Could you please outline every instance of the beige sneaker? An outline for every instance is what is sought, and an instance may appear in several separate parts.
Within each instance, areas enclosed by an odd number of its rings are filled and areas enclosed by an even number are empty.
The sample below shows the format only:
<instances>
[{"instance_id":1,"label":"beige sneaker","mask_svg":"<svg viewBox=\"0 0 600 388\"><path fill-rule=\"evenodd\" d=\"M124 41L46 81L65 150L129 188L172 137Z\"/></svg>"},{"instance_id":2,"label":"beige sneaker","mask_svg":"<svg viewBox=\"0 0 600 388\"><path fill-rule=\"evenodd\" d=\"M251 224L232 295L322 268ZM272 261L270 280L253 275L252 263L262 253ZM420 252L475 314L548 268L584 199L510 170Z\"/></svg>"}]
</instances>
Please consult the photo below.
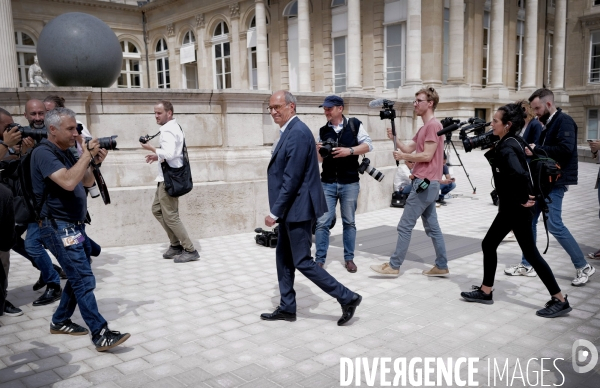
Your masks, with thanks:
<instances>
[{"instance_id":1,"label":"beige sneaker","mask_svg":"<svg viewBox=\"0 0 600 388\"><path fill-rule=\"evenodd\" d=\"M380 265L372 265L371 264L370 269L380 274L389 275L399 275L399 269L393 269L387 262Z\"/></svg>"},{"instance_id":2,"label":"beige sneaker","mask_svg":"<svg viewBox=\"0 0 600 388\"><path fill-rule=\"evenodd\" d=\"M447 269L440 269L436 266L433 266L430 270L426 271L422 271L422 274L426 276L444 276L449 275L449 270Z\"/></svg>"}]
</instances>

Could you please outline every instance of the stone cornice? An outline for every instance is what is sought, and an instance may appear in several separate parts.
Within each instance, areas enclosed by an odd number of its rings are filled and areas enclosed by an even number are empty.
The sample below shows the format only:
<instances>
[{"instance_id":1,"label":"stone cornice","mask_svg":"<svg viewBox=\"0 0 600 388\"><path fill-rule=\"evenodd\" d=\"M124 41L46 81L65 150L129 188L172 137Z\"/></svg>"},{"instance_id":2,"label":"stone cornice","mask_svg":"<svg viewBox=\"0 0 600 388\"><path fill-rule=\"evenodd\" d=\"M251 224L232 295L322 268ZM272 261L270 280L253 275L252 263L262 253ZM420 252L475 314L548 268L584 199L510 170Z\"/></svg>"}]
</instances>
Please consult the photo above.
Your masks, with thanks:
<instances>
[{"instance_id":1,"label":"stone cornice","mask_svg":"<svg viewBox=\"0 0 600 388\"><path fill-rule=\"evenodd\" d=\"M600 25L600 12L595 12L593 13L589 13L578 18L582 25L586 27Z\"/></svg>"},{"instance_id":2,"label":"stone cornice","mask_svg":"<svg viewBox=\"0 0 600 388\"><path fill-rule=\"evenodd\" d=\"M240 2L237 0L221 0L215 2L212 4L200 7L178 14L175 16L167 18L159 18L155 21L153 21L153 15L150 16L150 20L148 22L148 29L153 30L165 26L169 24L191 19L195 20L196 16L200 14L205 14L213 11L222 9L226 15L229 13L229 6ZM166 5L181 1L179 0L156 0L142 7L141 9L149 11L150 10L156 10Z\"/></svg>"},{"instance_id":3,"label":"stone cornice","mask_svg":"<svg viewBox=\"0 0 600 388\"><path fill-rule=\"evenodd\" d=\"M130 12L140 12L140 8L138 6L132 5L95 0L44 0L49 2L70 4L87 6L91 7L111 9Z\"/></svg>"}]
</instances>

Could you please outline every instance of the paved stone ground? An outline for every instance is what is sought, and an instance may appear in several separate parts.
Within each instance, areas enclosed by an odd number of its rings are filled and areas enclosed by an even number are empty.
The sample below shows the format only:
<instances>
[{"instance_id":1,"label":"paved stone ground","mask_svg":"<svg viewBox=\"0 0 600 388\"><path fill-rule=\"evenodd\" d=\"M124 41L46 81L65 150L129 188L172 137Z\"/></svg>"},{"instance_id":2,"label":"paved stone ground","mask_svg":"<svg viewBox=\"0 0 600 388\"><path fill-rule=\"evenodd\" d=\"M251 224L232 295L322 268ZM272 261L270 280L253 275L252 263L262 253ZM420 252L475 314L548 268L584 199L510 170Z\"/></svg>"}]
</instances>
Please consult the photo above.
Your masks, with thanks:
<instances>
[{"instance_id":1,"label":"paved stone ground","mask_svg":"<svg viewBox=\"0 0 600 388\"><path fill-rule=\"evenodd\" d=\"M326 270L364 298L353 321L343 328L335 325L341 311L338 303L297 273L298 320L294 323L260 321L259 313L271 311L279 304L274 250L255 245L252 233L200 239L201 261L179 265L160 257L167 243L106 248L93 264L97 279L96 295L101 311L113 329L133 334L124 345L108 353L97 353L88 336L49 335L49 322L56 305L32 307L31 302L41 294L30 289L38 275L25 260L13 253L8 298L26 313L19 317L0 316L0 387L235 387L327 387L340 385L340 358L413 357L480 357L477 380L481 386L524 386L527 380L508 381L508 374L519 376L516 359L530 379L528 386L539 386L540 357L565 358L554 367L546 360L543 384L596 388L600 385L600 367L586 374L575 374L571 365L571 348L575 339L587 339L600 349L600 271L582 288L569 285L575 271L568 257L552 237L546 258L574 308L568 316L555 319L536 318L535 310L542 307L549 298L539 278L507 277L502 272L505 266L519 262L520 252L516 243L501 244L493 305L470 304L461 300L459 293L482 281L482 252L451 261L449 278L426 278L419 273L430 265L406 261L399 278L383 279L368 269L368 265L387 261L387 257L357 251L358 272L350 275L343 267L343 249L331 247ZM447 233L482 239L496 212L488 194L491 190L489 166L479 151L466 154L460 152L478 192L474 196L460 167L453 168L458 185L447 205L438 209L442 230ZM581 245L600 249L598 206L593 183L599 166L581 163L578 184L567 193L563 209L566 223ZM358 229L397 224L402 209L388 208L357 216ZM502 365L508 359L509 371L502 381L488 381L487 359ZM341 235L341 222L332 231ZM78 312L73 320L84 324ZM529 374L526 368L529 358L538 358L529 364ZM546 241L544 236L537 245L543 247ZM380 386L379 372L374 385Z\"/></svg>"}]
</instances>

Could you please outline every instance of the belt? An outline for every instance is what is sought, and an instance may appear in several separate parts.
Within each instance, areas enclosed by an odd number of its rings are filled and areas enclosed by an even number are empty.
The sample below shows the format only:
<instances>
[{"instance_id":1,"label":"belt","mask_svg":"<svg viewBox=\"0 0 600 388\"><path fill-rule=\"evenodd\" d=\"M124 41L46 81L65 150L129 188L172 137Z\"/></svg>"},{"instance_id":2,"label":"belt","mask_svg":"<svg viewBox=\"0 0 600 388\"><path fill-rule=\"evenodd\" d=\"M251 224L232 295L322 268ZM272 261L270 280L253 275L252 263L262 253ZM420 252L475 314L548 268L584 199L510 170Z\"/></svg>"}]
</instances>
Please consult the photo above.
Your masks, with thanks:
<instances>
[{"instance_id":1,"label":"belt","mask_svg":"<svg viewBox=\"0 0 600 388\"><path fill-rule=\"evenodd\" d=\"M38 220L38 224L41 228L43 222L45 221L49 222L58 221L69 223L76 225L81 225L85 224L85 221L73 221L69 220L57 219L45 217Z\"/></svg>"}]
</instances>

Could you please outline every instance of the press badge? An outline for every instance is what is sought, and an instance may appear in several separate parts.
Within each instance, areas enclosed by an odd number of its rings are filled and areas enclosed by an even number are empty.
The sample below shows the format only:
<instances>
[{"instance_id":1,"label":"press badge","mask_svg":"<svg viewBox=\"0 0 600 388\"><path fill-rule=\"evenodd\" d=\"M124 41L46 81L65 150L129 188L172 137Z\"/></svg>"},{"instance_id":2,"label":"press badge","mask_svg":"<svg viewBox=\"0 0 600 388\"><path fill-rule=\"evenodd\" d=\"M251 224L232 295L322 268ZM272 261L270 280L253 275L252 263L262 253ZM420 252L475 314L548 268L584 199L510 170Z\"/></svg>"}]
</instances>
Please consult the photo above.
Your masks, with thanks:
<instances>
[{"instance_id":1,"label":"press badge","mask_svg":"<svg viewBox=\"0 0 600 388\"><path fill-rule=\"evenodd\" d=\"M79 231L78 233L72 236L67 236L62 238L63 244L66 247L74 245L81 243L85 240L85 238Z\"/></svg>"}]
</instances>

